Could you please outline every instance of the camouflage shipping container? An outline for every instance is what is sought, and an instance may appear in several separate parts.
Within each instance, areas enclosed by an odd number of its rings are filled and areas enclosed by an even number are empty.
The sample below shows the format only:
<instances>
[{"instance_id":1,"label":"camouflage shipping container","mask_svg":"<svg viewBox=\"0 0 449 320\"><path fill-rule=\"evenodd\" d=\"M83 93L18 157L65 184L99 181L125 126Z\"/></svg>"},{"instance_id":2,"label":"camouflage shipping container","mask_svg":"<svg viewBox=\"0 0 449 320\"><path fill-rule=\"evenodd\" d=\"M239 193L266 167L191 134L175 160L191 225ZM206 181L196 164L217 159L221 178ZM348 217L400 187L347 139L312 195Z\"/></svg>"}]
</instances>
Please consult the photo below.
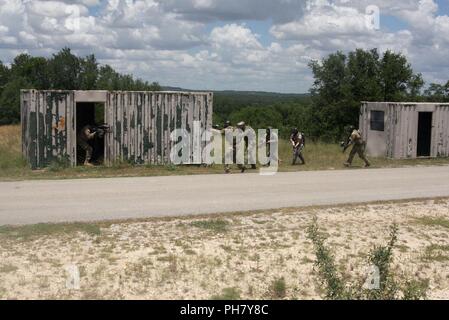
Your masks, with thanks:
<instances>
[{"instance_id":1,"label":"camouflage shipping container","mask_svg":"<svg viewBox=\"0 0 449 320\"><path fill-rule=\"evenodd\" d=\"M212 127L213 94L209 92L151 92L105 91L71 91L65 90L57 91L21 90L21 99L22 152L33 169L45 167L56 162L61 162L75 167L80 161L80 151L76 144L77 132L86 124L104 123L111 127L110 133L106 134L101 150L104 164L111 165L118 160L136 164L170 164L170 151L175 144L170 139L170 134L174 129L181 128L191 132L196 120L203 130Z\"/></svg>"}]
</instances>

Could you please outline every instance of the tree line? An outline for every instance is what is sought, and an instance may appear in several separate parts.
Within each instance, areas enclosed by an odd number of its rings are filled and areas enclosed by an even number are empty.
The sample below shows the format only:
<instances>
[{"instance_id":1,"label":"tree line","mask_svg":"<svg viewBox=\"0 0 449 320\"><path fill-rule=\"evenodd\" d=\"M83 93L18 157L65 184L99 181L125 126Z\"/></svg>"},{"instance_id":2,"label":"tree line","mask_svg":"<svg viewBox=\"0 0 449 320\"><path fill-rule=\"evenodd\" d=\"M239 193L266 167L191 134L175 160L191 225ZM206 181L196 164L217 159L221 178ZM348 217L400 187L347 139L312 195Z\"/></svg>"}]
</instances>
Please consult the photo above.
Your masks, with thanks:
<instances>
[{"instance_id":1,"label":"tree line","mask_svg":"<svg viewBox=\"0 0 449 320\"><path fill-rule=\"evenodd\" d=\"M20 89L32 89L45 90L49 89L62 90L130 90L134 91L145 90L156 91L161 89L157 82L149 83L140 79L135 79L132 75L126 74L121 74L116 71L109 65L100 65L94 55L89 55L85 57L79 57L73 54L69 48L64 48L50 58L34 57L25 53L17 55L9 68L0 61L0 125L16 123L20 122Z\"/></svg>"},{"instance_id":2,"label":"tree line","mask_svg":"<svg viewBox=\"0 0 449 320\"><path fill-rule=\"evenodd\" d=\"M214 124L221 124L228 120L234 123L245 121L255 129L271 127L279 129L283 137L288 136L292 127L297 127L310 137L330 141L340 140L348 125L357 125L361 101L449 102L449 81L445 84L430 83L426 88L422 75L414 71L410 63L404 55L390 51L380 54L377 49L367 50L358 49L346 54L342 52L333 53L319 61L311 61L309 65L315 79L309 94L293 94L289 95L274 93L226 91L216 92L214 102ZM18 55L9 68L0 62L0 125L20 122L20 106L19 91L26 88L45 89L89 90L161 90L157 82L149 83L125 74L120 74L108 65L100 65L94 55L79 57L73 54L68 47L48 58L34 57L27 54Z\"/></svg>"},{"instance_id":3,"label":"tree line","mask_svg":"<svg viewBox=\"0 0 449 320\"><path fill-rule=\"evenodd\" d=\"M349 53L337 52L326 57L320 61L311 61L309 65L314 77L314 82L311 88L309 97L302 96L273 103L273 101L252 103L244 107L232 111L222 100L215 104L215 111L219 120L226 117L232 121L248 121L252 127L263 128L270 126L280 129L281 134L284 138L289 135L291 128L297 127L310 137L330 141L338 141L346 134L345 129L350 125L358 126L360 105L362 101L407 102L449 102L449 80L445 85L432 83L424 90L425 83L420 73L415 73L410 63L404 55L390 51L380 54L377 49L367 50L358 49Z\"/></svg>"}]
</instances>

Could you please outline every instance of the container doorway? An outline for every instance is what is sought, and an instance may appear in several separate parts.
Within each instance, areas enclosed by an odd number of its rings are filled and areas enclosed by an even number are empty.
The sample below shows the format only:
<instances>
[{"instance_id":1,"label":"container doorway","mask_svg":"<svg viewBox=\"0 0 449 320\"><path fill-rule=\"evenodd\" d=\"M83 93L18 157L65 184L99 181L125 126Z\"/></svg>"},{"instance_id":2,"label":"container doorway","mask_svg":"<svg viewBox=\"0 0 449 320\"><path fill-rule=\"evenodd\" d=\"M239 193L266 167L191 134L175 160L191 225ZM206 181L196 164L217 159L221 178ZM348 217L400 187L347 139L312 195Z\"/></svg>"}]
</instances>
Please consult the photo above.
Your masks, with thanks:
<instances>
[{"instance_id":1,"label":"container doorway","mask_svg":"<svg viewBox=\"0 0 449 320\"><path fill-rule=\"evenodd\" d=\"M104 124L105 114L105 107L104 103L94 103L78 102L76 105L76 123L77 151L77 165L83 165L86 159L86 148L82 146L83 144L81 131L87 127L95 131L100 126ZM105 147L105 136L97 135L92 139L87 141L88 145L92 148L92 154L89 163L96 165L101 165L104 163Z\"/></svg>"},{"instance_id":2,"label":"container doorway","mask_svg":"<svg viewBox=\"0 0 449 320\"><path fill-rule=\"evenodd\" d=\"M419 112L418 127L417 151L417 157L431 157L431 148L432 128L432 124L433 112Z\"/></svg>"}]
</instances>

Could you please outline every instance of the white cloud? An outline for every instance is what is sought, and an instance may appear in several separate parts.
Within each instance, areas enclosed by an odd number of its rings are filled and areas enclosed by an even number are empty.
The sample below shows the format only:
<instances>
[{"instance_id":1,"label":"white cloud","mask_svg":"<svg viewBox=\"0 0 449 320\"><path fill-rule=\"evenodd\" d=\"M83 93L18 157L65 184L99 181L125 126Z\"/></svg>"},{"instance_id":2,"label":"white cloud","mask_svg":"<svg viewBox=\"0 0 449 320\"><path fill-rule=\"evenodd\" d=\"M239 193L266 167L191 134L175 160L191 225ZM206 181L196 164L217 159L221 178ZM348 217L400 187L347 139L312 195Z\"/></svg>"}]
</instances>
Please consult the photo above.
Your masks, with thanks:
<instances>
[{"instance_id":1,"label":"white cloud","mask_svg":"<svg viewBox=\"0 0 449 320\"><path fill-rule=\"evenodd\" d=\"M174 12L189 20L200 21L231 21L254 20L261 20L272 19L276 22L284 22L300 17L306 4L306 1L298 0L279 0L277 1L269 0L176 0L156 0L166 12Z\"/></svg>"},{"instance_id":2,"label":"white cloud","mask_svg":"<svg viewBox=\"0 0 449 320\"><path fill-rule=\"evenodd\" d=\"M251 30L243 25L229 24L222 27L217 27L213 29L210 35L210 39L211 43L217 47L224 47L242 49L251 49L258 50L263 47L257 39L259 35L253 34Z\"/></svg>"},{"instance_id":3,"label":"white cloud","mask_svg":"<svg viewBox=\"0 0 449 320\"><path fill-rule=\"evenodd\" d=\"M348 51L357 48L401 51L411 60L416 71L423 72L427 81L446 81L449 73L447 62L449 51L449 16L439 13L437 4L432 0L375 1L381 14L395 17L405 23L403 30L388 30L383 24L379 30L367 27L365 9L374 2L370 0L277 0L109 0L105 1L93 0L0 0L0 60L11 62L15 55L21 52L48 56L65 46L69 46L80 55L95 53L102 63L109 63L122 72L130 72L150 81L157 80L164 84L194 88L287 91L307 91L312 81L311 75L307 65L311 59L318 59L336 50ZM262 22L261 26L252 22ZM269 21L272 27L266 27Z\"/></svg>"},{"instance_id":4,"label":"white cloud","mask_svg":"<svg viewBox=\"0 0 449 320\"><path fill-rule=\"evenodd\" d=\"M336 36L350 36L362 34L368 35L374 31L368 27L365 13L359 12L357 9L349 7L341 7L334 5L327 5L316 6L299 20L294 21L284 24L276 25L272 27L271 31L274 36L279 39L301 40L303 39L320 37L329 38L333 38Z\"/></svg>"}]
</instances>

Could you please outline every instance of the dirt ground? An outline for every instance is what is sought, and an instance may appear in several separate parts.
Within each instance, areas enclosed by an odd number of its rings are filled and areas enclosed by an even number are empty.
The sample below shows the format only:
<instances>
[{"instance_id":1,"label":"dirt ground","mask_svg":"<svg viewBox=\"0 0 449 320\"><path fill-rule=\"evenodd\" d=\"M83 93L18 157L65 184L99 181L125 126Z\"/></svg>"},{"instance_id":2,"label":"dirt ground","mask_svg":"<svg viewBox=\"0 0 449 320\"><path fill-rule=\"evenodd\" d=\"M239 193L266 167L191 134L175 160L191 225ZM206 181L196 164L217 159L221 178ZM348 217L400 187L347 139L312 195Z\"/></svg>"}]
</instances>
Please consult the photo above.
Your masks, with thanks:
<instances>
[{"instance_id":1,"label":"dirt ground","mask_svg":"<svg viewBox=\"0 0 449 320\"><path fill-rule=\"evenodd\" d=\"M366 257L372 246L386 244L390 227L394 221L399 225L398 244L395 250L394 264L396 272L417 279L429 279L428 299L449 299L449 199L434 199L334 207L317 207L204 217L163 219L82 225L41 225L16 228L0 227L0 299L201 299L222 298L247 299L319 299L324 295L314 268L314 254L311 242L306 237L306 229L316 215L320 227L329 237L326 243L333 248L340 271L348 279L363 279L367 266ZM80 288L67 287L68 272L66 268L71 265L76 266L80 274ZM285 291L274 284L284 278Z\"/></svg>"}]
</instances>

